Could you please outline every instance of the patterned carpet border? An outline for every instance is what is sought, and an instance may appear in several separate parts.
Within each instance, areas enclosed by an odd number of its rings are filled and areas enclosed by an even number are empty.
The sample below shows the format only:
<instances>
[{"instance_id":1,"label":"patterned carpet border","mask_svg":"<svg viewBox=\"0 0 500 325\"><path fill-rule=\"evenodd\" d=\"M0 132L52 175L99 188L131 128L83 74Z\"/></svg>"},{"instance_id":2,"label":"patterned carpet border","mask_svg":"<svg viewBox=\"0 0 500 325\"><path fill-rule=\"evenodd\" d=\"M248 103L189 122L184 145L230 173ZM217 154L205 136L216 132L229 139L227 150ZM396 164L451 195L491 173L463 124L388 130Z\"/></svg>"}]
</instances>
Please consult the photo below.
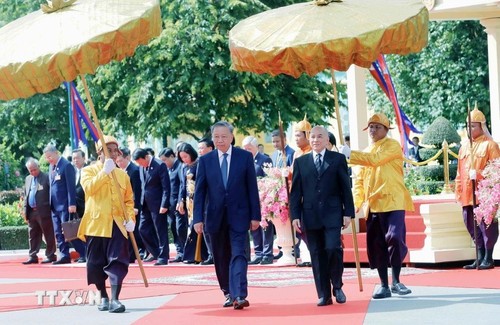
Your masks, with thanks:
<instances>
[{"instance_id":1,"label":"patterned carpet border","mask_svg":"<svg viewBox=\"0 0 500 325\"><path fill-rule=\"evenodd\" d=\"M313 283L313 276L311 268L273 268L260 270L250 269L248 272L248 278L249 286L258 287L280 287L300 285ZM178 285L209 286L218 286L215 272L210 272L191 275L158 277L148 279L149 283ZM410 275L437 272L441 270L432 270L404 267L401 273L403 275ZM378 277L376 270L362 268L361 273L363 278L374 278ZM344 280L356 278L356 268L345 268L343 276ZM138 283L142 281L131 280L126 282L129 283Z\"/></svg>"}]
</instances>

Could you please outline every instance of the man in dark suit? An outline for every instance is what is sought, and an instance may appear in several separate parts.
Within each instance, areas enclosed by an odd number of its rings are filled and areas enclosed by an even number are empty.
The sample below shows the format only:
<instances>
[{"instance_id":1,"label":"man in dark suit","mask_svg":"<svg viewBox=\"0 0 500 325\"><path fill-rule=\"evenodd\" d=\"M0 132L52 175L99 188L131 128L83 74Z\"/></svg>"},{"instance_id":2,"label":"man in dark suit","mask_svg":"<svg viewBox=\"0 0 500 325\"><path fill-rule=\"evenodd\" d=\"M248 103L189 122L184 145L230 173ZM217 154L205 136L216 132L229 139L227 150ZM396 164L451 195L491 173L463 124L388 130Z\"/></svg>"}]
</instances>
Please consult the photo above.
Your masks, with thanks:
<instances>
[{"instance_id":1,"label":"man in dark suit","mask_svg":"<svg viewBox=\"0 0 500 325\"><path fill-rule=\"evenodd\" d=\"M168 223L167 218L167 214L170 202L170 179L166 165L160 160L153 157L144 149L139 148L134 151L133 156L134 161L140 166L140 174L142 187L141 206L142 208L139 228L143 241L148 252L152 255L150 259L144 261L152 261L157 260L156 265L167 265L169 258Z\"/></svg>"},{"instance_id":2,"label":"man in dark suit","mask_svg":"<svg viewBox=\"0 0 500 325\"><path fill-rule=\"evenodd\" d=\"M353 199L351 191L346 159L342 154L326 150L326 146L328 142L328 132L324 127L316 126L311 130L310 141L313 151L296 159L294 163L292 185L290 196L290 203L292 218L292 224L297 232L305 231L308 241L308 247L311 254L311 258L315 284L319 299L317 305L324 306L332 304L332 286L337 303L346 303L346 297L342 290L343 256L343 251L341 243L341 229L348 227L352 218L355 216Z\"/></svg>"},{"instance_id":3,"label":"man in dark suit","mask_svg":"<svg viewBox=\"0 0 500 325\"><path fill-rule=\"evenodd\" d=\"M52 214L52 218L56 240L61 256L54 264L64 264L71 263L69 248L69 244L65 240L61 224L69 220L71 214L76 213L76 188L75 169L68 160L61 156L54 145L48 144L44 150L44 155L49 164L50 194ZM80 256L85 256L86 252L85 246L81 240L73 240L71 243Z\"/></svg>"},{"instance_id":4,"label":"man in dark suit","mask_svg":"<svg viewBox=\"0 0 500 325\"><path fill-rule=\"evenodd\" d=\"M51 217L50 198L50 183L48 175L40 171L38 161L33 158L29 158L26 163L26 167L30 174L25 178L24 195L25 199L23 209L24 217L28 224L29 234L29 259L22 264L34 264L38 263L38 259L37 255L40 249L42 238L42 233L45 238L46 244L46 248L45 252L46 258L41 263L50 263L56 261L56 246L52 221Z\"/></svg>"},{"instance_id":5,"label":"man in dark suit","mask_svg":"<svg viewBox=\"0 0 500 325\"><path fill-rule=\"evenodd\" d=\"M212 138L217 149L201 157L199 162L195 187L194 214L194 229L198 234L202 234L204 226L212 241L214 262L219 285L226 298L223 306L228 307L232 306L236 309L242 309L249 306L247 286L247 274L248 264L247 260L248 230L256 230L259 226L261 215L259 197L253 157L249 152L232 146L231 143L234 138L232 125L225 121L221 121L214 124L211 129ZM207 213L204 219L204 209Z\"/></svg>"},{"instance_id":6,"label":"man in dark suit","mask_svg":"<svg viewBox=\"0 0 500 325\"><path fill-rule=\"evenodd\" d=\"M293 162L293 159L295 151L291 147L286 144L286 139L285 139L284 149L286 154L286 158L283 157L283 145L280 134L279 130L274 130L271 134L272 143L275 150L272 154L271 157L274 167L282 168L283 167L292 166Z\"/></svg>"},{"instance_id":7,"label":"man in dark suit","mask_svg":"<svg viewBox=\"0 0 500 325\"><path fill-rule=\"evenodd\" d=\"M160 160L167 166L170 180L170 204L168 214L168 223L173 236L173 241L176 247L177 255L171 262L182 262L184 255L184 249L187 237L188 224L186 215L180 213L177 209L177 205L179 201L179 191L181 183L181 176L182 162L176 158L176 154L172 148L163 148L159 153Z\"/></svg>"},{"instance_id":8,"label":"man in dark suit","mask_svg":"<svg viewBox=\"0 0 500 325\"><path fill-rule=\"evenodd\" d=\"M268 219L268 225L265 229L260 226L257 230L251 231L254 247L255 258L248 263L252 265L259 264L264 265L273 263L274 256L273 255L274 231L272 221ZM265 177L264 167L272 167L272 161L270 157L266 156L259 152L257 139L251 135L243 139L242 144L243 149L253 154L255 167L257 177Z\"/></svg>"},{"instance_id":9,"label":"man in dark suit","mask_svg":"<svg viewBox=\"0 0 500 325\"><path fill-rule=\"evenodd\" d=\"M76 198L77 214L78 218L82 218L85 210L85 194L80 182L81 175L81 171L85 165L85 153L80 149L76 149L72 151L72 158L71 162L75 169L76 189L75 187ZM75 262L82 263L86 262L86 256L84 255L76 259ZM86 248L86 244L83 242L80 243ZM79 242L79 239L74 240Z\"/></svg>"},{"instance_id":10,"label":"man in dark suit","mask_svg":"<svg viewBox=\"0 0 500 325\"><path fill-rule=\"evenodd\" d=\"M141 195L142 191L141 186L140 169L138 166L131 162L130 150L125 147L120 147L121 155L117 155L116 162L117 166L126 172L130 179L131 184L133 192L134 202L134 213L137 219L140 214L141 206ZM145 247L141 236L139 230L139 222L136 222L134 231L134 235L139 253L142 257L146 254ZM129 243L130 263L135 263L136 258L130 238Z\"/></svg>"}]
</instances>

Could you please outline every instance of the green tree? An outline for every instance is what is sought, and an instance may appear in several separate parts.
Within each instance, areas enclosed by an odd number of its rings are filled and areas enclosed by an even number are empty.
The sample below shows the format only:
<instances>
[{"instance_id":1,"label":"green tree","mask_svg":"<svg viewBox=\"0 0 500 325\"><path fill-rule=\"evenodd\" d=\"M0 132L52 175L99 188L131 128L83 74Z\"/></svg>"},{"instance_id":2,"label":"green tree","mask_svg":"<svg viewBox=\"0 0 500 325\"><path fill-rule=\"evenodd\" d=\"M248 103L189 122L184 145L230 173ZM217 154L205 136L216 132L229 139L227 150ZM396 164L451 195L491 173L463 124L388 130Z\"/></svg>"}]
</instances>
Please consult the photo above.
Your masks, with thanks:
<instances>
[{"instance_id":1,"label":"green tree","mask_svg":"<svg viewBox=\"0 0 500 325\"><path fill-rule=\"evenodd\" d=\"M429 45L420 53L404 56L388 55L386 59L394 81L400 105L405 112L420 128L424 129L435 120L439 115L449 119L456 128L465 124L468 99L472 106L477 101L479 108L489 117L489 90L487 48L487 36L484 29L478 21L448 21L446 22L430 22L429 29ZM377 89L369 93L369 101L377 111L383 111L393 117L393 110L388 101L375 84L371 86Z\"/></svg>"},{"instance_id":2,"label":"green tree","mask_svg":"<svg viewBox=\"0 0 500 325\"><path fill-rule=\"evenodd\" d=\"M150 42L149 46L138 49L134 57L102 67L92 81L92 91L99 113L108 129L115 132L120 130L144 138L149 135L160 137L182 133L190 133L194 136L207 133L210 125L221 119L230 120L241 130L269 131L276 127L279 111L285 122L301 120L306 112L311 121L321 123L323 118L333 114L333 102L329 93L331 89L325 78L314 78L303 76L297 79L282 75L276 77L231 71L228 43L228 32L238 21L269 8L261 1L213 1L175 0L171 1L161 1L164 29L159 37ZM291 1L271 1L274 6L287 4Z\"/></svg>"}]
</instances>

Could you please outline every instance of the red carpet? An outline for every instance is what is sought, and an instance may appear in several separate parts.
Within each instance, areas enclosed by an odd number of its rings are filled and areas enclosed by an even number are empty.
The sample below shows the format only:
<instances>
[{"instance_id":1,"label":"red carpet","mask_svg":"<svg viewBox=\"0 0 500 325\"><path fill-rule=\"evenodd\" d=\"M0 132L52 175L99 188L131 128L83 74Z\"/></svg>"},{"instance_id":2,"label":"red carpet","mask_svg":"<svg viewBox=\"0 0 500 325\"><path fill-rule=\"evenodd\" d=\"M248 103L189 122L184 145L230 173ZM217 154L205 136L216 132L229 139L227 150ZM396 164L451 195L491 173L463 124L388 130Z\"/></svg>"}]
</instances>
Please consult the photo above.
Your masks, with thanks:
<instances>
[{"instance_id":1,"label":"red carpet","mask_svg":"<svg viewBox=\"0 0 500 325\"><path fill-rule=\"evenodd\" d=\"M122 291L121 299L126 306L128 299L172 295L176 295L174 299L147 314L139 320L137 324L164 324L171 321L175 324L257 324L261 325L270 324L362 324L366 314L373 290L378 281L373 272L363 269L363 273L367 274L363 280L364 292L359 292L357 279L351 276L346 276L343 288L347 297L347 304L322 307L315 306L317 299L312 279L307 277L308 272L313 272L310 268L302 269L297 273L295 267L275 267L251 266L249 273L250 286L248 299L251 306L241 311L230 308L222 308L224 297L216 285L207 285L205 281L213 281L213 267L205 266L187 266L176 264L163 267L154 267L148 262L144 269L151 282L149 287L145 288L141 281L141 276L137 266L131 267ZM95 290L86 284L86 271L84 266L76 264L58 266L46 265L21 265L22 259L0 262L0 312L45 308L49 305L38 306L35 291L46 290ZM500 268L483 271L456 269L432 270L405 268L402 280L407 286L426 286L500 289ZM190 278L194 278L201 282L189 285L168 283ZM353 274L353 269L346 269L346 275ZM270 278L273 282L263 282ZM297 274L306 275L301 278Z\"/></svg>"}]
</instances>

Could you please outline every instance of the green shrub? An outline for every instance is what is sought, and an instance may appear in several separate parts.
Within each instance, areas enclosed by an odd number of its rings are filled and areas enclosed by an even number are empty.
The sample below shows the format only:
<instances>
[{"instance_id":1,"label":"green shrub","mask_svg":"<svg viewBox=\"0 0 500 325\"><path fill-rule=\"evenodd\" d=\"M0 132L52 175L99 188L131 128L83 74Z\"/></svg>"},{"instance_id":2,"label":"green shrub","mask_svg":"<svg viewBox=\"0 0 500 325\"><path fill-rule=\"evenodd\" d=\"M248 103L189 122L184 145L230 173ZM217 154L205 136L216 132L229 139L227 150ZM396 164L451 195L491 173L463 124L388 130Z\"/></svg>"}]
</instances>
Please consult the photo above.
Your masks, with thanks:
<instances>
[{"instance_id":1,"label":"green shrub","mask_svg":"<svg viewBox=\"0 0 500 325\"><path fill-rule=\"evenodd\" d=\"M415 169L416 173L420 176L420 179L431 181L444 181L444 165L427 165L425 166L421 166ZM457 164L449 164L449 180L454 180L456 176L457 168Z\"/></svg>"},{"instance_id":2,"label":"green shrub","mask_svg":"<svg viewBox=\"0 0 500 325\"><path fill-rule=\"evenodd\" d=\"M18 190L11 190L9 191L0 191L0 205L5 204L10 204L19 202L22 195L22 191Z\"/></svg>"},{"instance_id":3,"label":"green shrub","mask_svg":"<svg viewBox=\"0 0 500 325\"><path fill-rule=\"evenodd\" d=\"M28 230L27 224L23 226L0 227L0 249L2 250L29 249Z\"/></svg>"},{"instance_id":4,"label":"green shrub","mask_svg":"<svg viewBox=\"0 0 500 325\"><path fill-rule=\"evenodd\" d=\"M446 140L450 146L452 143L460 144L461 139L455 128L446 118L442 117L437 117L434 121L428 128L423 135L422 140L422 144L427 145L435 146L437 148L441 148L443 141Z\"/></svg>"},{"instance_id":5,"label":"green shrub","mask_svg":"<svg viewBox=\"0 0 500 325\"><path fill-rule=\"evenodd\" d=\"M21 166L21 160L19 159L12 153L6 148L4 144L0 144L0 154L1 152L0 161L0 190L4 190L15 189L21 187L24 179L22 167L25 170L24 166Z\"/></svg>"},{"instance_id":6,"label":"green shrub","mask_svg":"<svg viewBox=\"0 0 500 325\"><path fill-rule=\"evenodd\" d=\"M21 226L25 224L24 220L20 214L18 206L18 203L13 203L11 204L4 204L0 205L0 227L13 226Z\"/></svg>"}]
</instances>

